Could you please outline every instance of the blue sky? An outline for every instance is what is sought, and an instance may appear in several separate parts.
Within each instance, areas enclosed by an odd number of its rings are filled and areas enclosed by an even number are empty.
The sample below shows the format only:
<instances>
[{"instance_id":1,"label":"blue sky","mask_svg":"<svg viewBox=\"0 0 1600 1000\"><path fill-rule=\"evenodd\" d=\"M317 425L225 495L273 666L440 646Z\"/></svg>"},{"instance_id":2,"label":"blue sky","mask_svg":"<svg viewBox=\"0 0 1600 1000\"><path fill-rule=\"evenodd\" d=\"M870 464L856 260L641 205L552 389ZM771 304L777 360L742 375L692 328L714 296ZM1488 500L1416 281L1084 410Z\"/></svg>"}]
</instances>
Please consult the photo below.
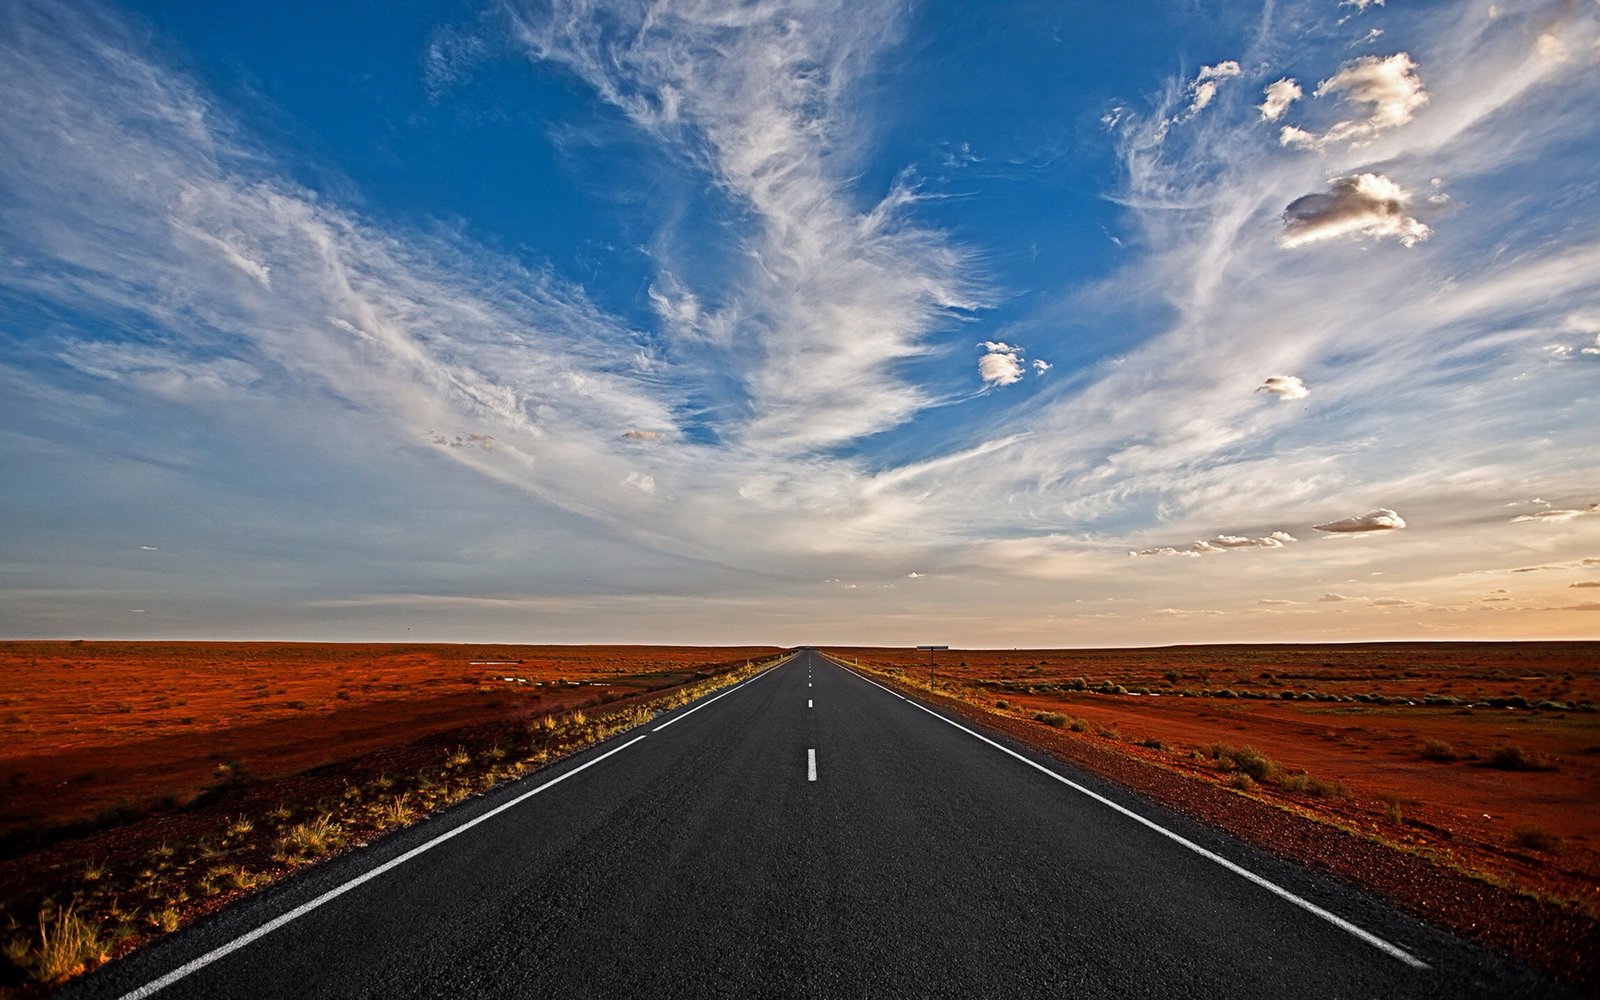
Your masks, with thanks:
<instances>
[{"instance_id":1,"label":"blue sky","mask_svg":"<svg viewBox=\"0 0 1600 1000\"><path fill-rule=\"evenodd\" d=\"M1600 450L1594 415L1600 371L1599 4L1307 0L1303 3L1086 5L696 0L482 4L7 4L0 18L0 449L0 633L8 636L1061 645L1424 637L1594 636L1600 616Z\"/></svg>"}]
</instances>

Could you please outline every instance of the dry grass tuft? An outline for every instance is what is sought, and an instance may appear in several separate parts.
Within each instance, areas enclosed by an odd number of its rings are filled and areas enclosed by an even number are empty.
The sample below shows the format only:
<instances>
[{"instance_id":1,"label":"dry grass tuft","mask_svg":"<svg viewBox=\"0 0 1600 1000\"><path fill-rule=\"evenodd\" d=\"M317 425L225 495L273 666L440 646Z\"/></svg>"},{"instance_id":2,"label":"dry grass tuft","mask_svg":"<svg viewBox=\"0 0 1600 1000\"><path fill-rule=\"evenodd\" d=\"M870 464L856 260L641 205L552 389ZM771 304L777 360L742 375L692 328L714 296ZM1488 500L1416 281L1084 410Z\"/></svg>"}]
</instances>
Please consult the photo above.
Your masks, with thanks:
<instances>
[{"instance_id":1,"label":"dry grass tuft","mask_svg":"<svg viewBox=\"0 0 1600 1000\"><path fill-rule=\"evenodd\" d=\"M278 851L274 856L276 860L291 864L302 863L332 851L343 842L340 824L328 813L324 812L312 819L292 826L278 839Z\"/></svg>"},{"instance_id":2,"label":"dry grass tuft","mask_svg":"<svg viewBox=\"0 0 1600 1000\"><path fill-rule=\"evenodd\" d=\"M79 915L73 904L47 915L41 912L38 927L38 945L24 956L23 965L38 982L55 982L78 974L110 957L98 927Z\"/></svg>"}]
</instances>

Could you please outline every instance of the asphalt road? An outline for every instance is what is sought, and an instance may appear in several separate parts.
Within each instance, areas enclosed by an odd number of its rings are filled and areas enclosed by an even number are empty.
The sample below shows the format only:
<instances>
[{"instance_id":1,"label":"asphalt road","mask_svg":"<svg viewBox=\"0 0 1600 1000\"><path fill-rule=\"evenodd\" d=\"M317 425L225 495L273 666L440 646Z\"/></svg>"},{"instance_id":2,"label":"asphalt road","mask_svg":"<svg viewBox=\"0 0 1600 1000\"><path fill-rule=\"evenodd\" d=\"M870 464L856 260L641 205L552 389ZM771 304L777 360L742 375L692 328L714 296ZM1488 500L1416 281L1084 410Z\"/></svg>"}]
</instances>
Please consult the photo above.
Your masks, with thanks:
<instances>
[{"instance_id":1,"label":"asphalt road","mask_svg":"<svg viewBox=\"0 0 1600 1000\"><path fill-rule=\"evenodd\" d=\"M554 767L324 865L85 978L64 992L71 997L253 998L690 997L999 997L1359 998L1560 996L1551 983L1406 916L1341 883L1271 857L989 733L992 744L808 651L732 690L686 707ZM1143 824L1085 791L1104 796L1154 825Z\"/></svg>"}]
</instances>

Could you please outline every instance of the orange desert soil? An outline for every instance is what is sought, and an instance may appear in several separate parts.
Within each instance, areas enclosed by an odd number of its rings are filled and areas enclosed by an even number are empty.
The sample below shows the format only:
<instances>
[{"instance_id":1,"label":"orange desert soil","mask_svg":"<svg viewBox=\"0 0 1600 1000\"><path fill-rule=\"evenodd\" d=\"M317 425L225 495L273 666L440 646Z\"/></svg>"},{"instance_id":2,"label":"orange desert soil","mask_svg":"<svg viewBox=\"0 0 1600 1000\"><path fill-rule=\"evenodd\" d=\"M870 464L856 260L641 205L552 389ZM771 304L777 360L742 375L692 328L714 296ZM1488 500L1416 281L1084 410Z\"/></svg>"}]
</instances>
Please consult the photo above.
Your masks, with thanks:
<instances>
[{"instance_id":1,"label":"orange desert soil","mask_svg":"<svg viewBox=\"0 0 1600 1000\"><path fill-rule=\"evenodd\" d=\"M465 727L601 704L683 683L704 667L772 655L772 647L718 647L308 644L280 643L0 642L0 842L14 848L51 829L186 803L216 779L218 765L229 761L264 782Z\"/></svg>"}]
</instances>

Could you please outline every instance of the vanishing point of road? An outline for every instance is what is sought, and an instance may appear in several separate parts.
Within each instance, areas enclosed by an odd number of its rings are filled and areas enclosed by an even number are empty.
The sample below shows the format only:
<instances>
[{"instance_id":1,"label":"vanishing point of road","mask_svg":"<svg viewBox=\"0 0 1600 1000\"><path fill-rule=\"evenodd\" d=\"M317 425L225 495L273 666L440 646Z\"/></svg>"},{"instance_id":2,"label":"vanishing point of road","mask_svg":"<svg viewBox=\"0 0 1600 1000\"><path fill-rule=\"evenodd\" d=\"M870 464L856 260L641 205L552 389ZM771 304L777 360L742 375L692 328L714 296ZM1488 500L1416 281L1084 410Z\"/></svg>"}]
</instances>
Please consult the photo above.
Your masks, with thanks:
<instances>
[{"instance_id":1,"label":"vanishing point of road","mask_svg":"<svg viewBox=\"0 0 1600 1000\"><path fill-rule=\"evenodd\" d=\"M63 993L74 998L458 998L793 997L1348 998L1565 996L1560 988L1327 876L1284 862L1034 751L903 698L809 649L756 676L375 844L342 856L86 977Z\"/></svg>"}]
</instances>

